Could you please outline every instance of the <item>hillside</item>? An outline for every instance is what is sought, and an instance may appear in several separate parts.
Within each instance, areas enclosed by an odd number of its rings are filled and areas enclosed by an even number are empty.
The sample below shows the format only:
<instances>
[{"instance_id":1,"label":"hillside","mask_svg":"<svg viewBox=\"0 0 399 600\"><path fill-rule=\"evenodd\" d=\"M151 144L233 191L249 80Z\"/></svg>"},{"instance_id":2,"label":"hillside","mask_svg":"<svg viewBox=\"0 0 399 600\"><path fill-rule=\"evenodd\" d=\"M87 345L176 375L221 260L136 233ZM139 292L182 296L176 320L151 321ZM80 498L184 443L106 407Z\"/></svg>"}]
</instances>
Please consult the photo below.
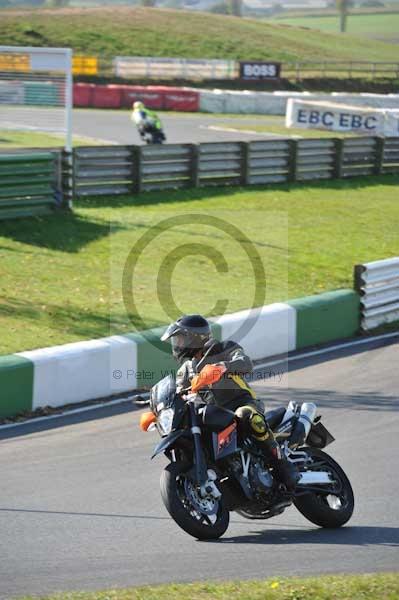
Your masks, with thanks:
<instances>
[{"instance_id":1,"label":"hillside","mask_svg":"<svg viewBox=\"0 0 399 600\"><path fill-rule=\"evenodd\" d=\"M399 12L389 13L387 11L374 14L349 13L347 21L347 35L352 36L363 36L368 38L375 39L390 43L399 43ZM336 15L314 16L281 17L281 22L297 27L306 27L332 33L339 31L339 17Z\"/></svg>"},{"instance_id":2,"label":"hillside","mask_svg":"<svg viewBox=\"0 0 399 600\"><path fill-rule=\"evenodd\" d=\"M344 60L397 61L397 47L380 42L371 43L364 39L294 27L280 22L269 22L218 15L173 10L118 7L76 8L33 10L1 10L0 15L0 37L2 45L46 46L71 47L77 52L105 57L120 55L161 56L203 58L258 59L285 61L308 60Z\"/></svg>"}]
</instances>

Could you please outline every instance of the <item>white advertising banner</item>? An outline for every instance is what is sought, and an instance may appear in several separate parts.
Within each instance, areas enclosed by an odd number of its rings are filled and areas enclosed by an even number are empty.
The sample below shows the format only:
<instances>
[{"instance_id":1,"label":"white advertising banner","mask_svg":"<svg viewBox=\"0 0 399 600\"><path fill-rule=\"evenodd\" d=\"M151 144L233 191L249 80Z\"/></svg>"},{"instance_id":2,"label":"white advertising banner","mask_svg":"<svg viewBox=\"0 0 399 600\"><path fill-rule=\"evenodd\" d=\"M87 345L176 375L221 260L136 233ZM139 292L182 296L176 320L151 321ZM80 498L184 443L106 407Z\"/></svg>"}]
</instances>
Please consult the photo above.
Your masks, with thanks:
<instances>
[{"instance_id":1,"label":"white advertising banner","mask_svg":"<svg viewBox=\"0 0 399 600\"><path fill-rule=\"evenodd\" d=\"M399 137L399 110L390 110L385 112L385 118L384 135L388 137Z\"/></svg>"},{"instance_id":2,"label":"white advertising banner","mask_svg":"<svg viewBox=\"0 0 399 600\"><path fill-rule=\"evenodd\" d=\"M337 92L330 94L285 91L267 92L258 92L219 90L199 90L200 96L200 110L207 112L234 112L252 114L286 115L287 101L292 98L307 102L330 102L334 104L345 105L353 107L359 106L374 109L399 109L399 94L352 94Z\"/></svg>"},{"instance_id":3,"label":"white advertising banner","mask_svg":"<svg viewBox=\"0 0 399 600\"><path fill-rule=\"evenodd\" d=\"M286 122L287 127L333 131L344 133L358 133L367 134L371 136L384 135L385 117L385 111L380 109L376 109L339 104L328 102L318 102L306 101L290 98L287 103Z\"/></svg>"}]
</instances>

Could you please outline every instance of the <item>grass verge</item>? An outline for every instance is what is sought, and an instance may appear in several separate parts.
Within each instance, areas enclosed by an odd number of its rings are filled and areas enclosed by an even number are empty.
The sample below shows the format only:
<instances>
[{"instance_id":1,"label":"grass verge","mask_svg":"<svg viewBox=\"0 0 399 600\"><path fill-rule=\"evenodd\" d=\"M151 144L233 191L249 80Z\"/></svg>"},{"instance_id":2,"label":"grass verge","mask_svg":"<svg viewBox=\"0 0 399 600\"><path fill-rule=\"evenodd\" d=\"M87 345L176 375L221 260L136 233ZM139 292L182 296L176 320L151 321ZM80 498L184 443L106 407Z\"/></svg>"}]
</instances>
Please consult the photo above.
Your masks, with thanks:
<instances>
[{"instance_id":1,"label":"grass verge","mask_svg":"<svg viewBox=\"0 0 399 600\"><path fill-rule=\"evenodd\" d=\"M214 125L221 129L243 131L249 133L263 133L267 134L280 135L286 138L289 137L312 138L335 138L354 137L354 133L343 134L339 132L312 129L296 128L289 128L282 124L258 124L248 123L248 125L244 124L234 124L218 123Z\"/></svg>"},{"instance_id":2,"label":"grass verge","mask_svg":"<svg viewBox=\"0 0 399 600\"><path fill-rule=\"evenodd\" d=\"M37 148L62 147L65 142L65 137L56 135L34 132L0 130L0 149L3 150L15 148ZM95 142L97 146L101 141L79 136L73 136L73 145L91 145Z\"/></svg>"},{"instance_id":3,"label":"grass verge","mask_svg":"<svg viewBox=\"0 0 399 600\"><path fill-rule=\"evenodd\" d=\"M126 589L115 589L99 592L71 592L43 597L40 600L180 600L184 599L197 600L371 600L396 600L399 596L399 576L396 572L383 574L351 575L342 576L336 575L302 579L276 578L263 581L242 581L227 583L211 583L173 584L158 586L148 586Z\"/></svg>"},{"instance_id":4,"label":"grass verge","mask_svg":"<svg viewBox=\"0 0 399 600\"><path fill-rule=\"evenodd\" d=\"M227 302L226 312L233 312L253 305L257 279L263 277L248 259L248 249L255 254L255 267L263 268L267 291L257 302L264 304L351 286L353 265L398 255L399 205L397 198L398 176L384 176L271 187L195 189L165 192L149 192L134 196L97 198L75 202L75 213L0 222L0 354L122 333L163 324L179 313L196 311L211 315L225 311L219 301ZM139 252L134 281L135 307L126 314L122 276L129 255L141 237L150 233L155 234L152 242ZM188 224L174 226L182 215L190 215ZM169 218L173 228L166 232L160 222ZM206 215L209 224L200 224L196 215ZM227 233L216 226L221 221L227 223Z\"/></svg>"}]
</instances>

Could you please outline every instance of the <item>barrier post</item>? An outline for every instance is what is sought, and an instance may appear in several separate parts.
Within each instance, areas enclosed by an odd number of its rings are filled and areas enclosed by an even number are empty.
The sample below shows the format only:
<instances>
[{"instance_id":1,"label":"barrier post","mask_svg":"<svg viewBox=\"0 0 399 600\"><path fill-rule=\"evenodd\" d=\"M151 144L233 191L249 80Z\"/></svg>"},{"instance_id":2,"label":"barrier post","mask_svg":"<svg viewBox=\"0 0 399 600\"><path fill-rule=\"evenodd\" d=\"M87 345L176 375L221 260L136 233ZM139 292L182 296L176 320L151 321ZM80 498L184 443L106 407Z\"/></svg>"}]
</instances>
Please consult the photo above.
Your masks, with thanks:
<instances>
[{"instance_id":1,"label":"barrier post","mask_svg":"<svg viewBox=\"0 0 399 600\"><path fill-rule=\"evenodd\" d=\"M73 206L74 188L74 180L73 157L73 152L69 151L63 150L60 156L60 164L59 164L61 180L62 206L64 208L72 210Z\"/></svg>"},{"instance_id":2,"label":"barrier post","mask_svg":"<svg viewBox=\"0 0 399 600\"><path fill-rule=\"evenodd\" d=\"M333 178L338 178L338 179L342 177L343 149L344 151L344 140L340 138L336 138L332 141L334 141L334 157L333 170L332 174Z\"/></svg>"},{"instance_id":3,"label":"barrier post","mask_svg":"<svg viewBox=\"0 0 399 600\"><path fill-rule=\"evenodd\" d=\"M132 151L131 155L132 159L132 189L133 193L137 193L137 194L141 192L142 176L142 146L132 146Z\"/></svg>"},{"instance_id":4,"label":"barrier post","mask_svg":"<svg viewBox=\"0 0 399 600\"><path fill-rule=\"evenodd\" d=\"M297 178L297 169L298 147L298 141L290 138L289 143L288 168L288 182L296 182Z\"/></svg>"},{"instance_id":5,"label":"barrier post","mask_svg":"<svg viewBox=\"0 0 399 600\"><path fill-rule=\"evenodd\" d=\"M190 147L191 147L190 170L190 179L192 187L196 188L199 187L199 166L200 152L198 144L191 144Z\"/></svg>"},{"instance_id":6,"label":"barrier post","mask_svg":"<svg viewBox=\"0 0 399 600\"><path fill-rule=\"evenodd\" d=\"M250 163L249 165L250 157L250 142L241 142L241 185L245 186L250 184L249 178L250 170Z\"/></svg>"},{"instance_id":7,"label":"barrier post","mask_svg":"<svg viewBox=\"0 0 399 600\"><path fill-rule=\"evenodd\" d=\"M376 147L375 148L375 157L374 174L379 176L382 172L383 160L384 156L385 138L381 136L375 138Z\"/></svg>"}]
</instances>

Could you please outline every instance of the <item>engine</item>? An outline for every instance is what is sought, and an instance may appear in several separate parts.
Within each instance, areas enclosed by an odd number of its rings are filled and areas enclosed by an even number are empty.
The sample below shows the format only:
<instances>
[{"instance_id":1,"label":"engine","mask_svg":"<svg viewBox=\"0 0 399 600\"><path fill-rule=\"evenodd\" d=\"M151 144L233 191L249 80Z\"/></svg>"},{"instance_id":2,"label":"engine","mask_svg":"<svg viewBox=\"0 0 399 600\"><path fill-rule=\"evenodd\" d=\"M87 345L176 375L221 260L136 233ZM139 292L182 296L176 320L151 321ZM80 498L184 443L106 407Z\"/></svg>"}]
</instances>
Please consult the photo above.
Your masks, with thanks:
<instances>
[{"instance_id":1,"label":"engine","mask_svg":"<svg viewBox=\"0 0 399 600\"><path fill-rule=\"evenodd\" d=\"M256 461L251 461L249 472L249 478L251 486L255 493L260 496L268 495L271 491L273 486L273 478L268 469L261 459Z\"/></svg>"}]
</instances>

